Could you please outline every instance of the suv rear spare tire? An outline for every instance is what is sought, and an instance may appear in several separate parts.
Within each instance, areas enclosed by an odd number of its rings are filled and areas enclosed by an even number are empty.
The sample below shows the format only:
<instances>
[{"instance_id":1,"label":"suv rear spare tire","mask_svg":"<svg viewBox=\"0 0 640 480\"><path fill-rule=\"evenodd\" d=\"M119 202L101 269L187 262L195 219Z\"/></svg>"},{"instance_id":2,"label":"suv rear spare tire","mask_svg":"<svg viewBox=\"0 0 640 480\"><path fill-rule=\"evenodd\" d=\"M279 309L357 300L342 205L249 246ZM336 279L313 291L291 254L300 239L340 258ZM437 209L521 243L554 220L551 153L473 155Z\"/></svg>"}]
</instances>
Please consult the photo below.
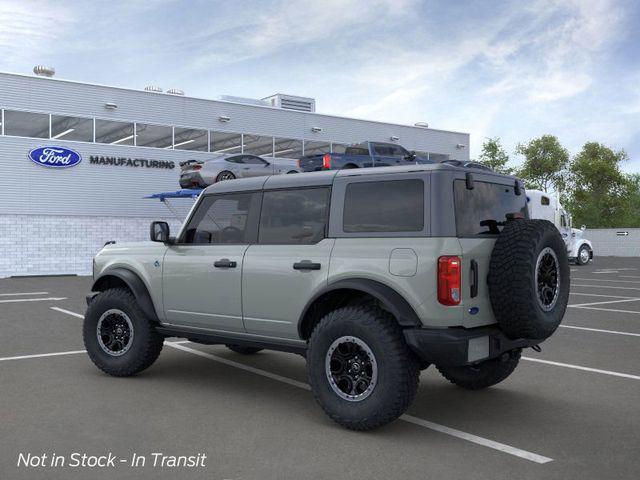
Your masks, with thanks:
<instances>
[{"instance_id":1,"label":"suv rear spare tire","mask_svg":"<svg viewBox=\"0 0 640 480\"><path fill-rule=\"evenodd\" d=\"M570 282L570 272L566 248L558 229L548 220L508 220L496 242L491 255L488 282L491 305L497 321L504 333L511 338L522 338L543 340L549 337L558 327L564 315L568 301Z\"/></svg>"}]
</instances>

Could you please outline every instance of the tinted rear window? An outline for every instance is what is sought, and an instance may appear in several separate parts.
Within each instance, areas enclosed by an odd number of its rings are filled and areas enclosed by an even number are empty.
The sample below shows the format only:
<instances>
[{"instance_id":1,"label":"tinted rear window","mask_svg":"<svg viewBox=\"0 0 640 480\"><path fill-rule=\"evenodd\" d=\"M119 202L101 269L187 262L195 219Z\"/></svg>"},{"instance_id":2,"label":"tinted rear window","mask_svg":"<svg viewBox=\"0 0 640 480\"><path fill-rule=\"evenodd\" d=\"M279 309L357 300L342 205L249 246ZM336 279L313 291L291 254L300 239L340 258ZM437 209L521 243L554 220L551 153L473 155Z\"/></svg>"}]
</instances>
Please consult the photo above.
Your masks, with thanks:
<instances>
[{"instance_id":1,"label":"tinted rear window","mask_svg":"<svg viewBox=\"0 0 640 480\"><path fill-rule=\"evenodd\" d=\"M458 236L494 235L500 234L508 213L521 213L527 219L526 198L525 194L515 195L513 186L474 181L474 189L467 190L465 180L455 180L454 187L456 226Z\"/></svg>"},{"instance_id":2,"label":"tinted rear window","mask_svg":"<svg viewBox=\"0 0 640 480\"><path fill-rule=\"evenodd\" d=\"M350 183L346 189L343 219L343 230L348 233L361 232L421 232L424 227L424 184L421 179Z\"/></svg>"}]
</instances>

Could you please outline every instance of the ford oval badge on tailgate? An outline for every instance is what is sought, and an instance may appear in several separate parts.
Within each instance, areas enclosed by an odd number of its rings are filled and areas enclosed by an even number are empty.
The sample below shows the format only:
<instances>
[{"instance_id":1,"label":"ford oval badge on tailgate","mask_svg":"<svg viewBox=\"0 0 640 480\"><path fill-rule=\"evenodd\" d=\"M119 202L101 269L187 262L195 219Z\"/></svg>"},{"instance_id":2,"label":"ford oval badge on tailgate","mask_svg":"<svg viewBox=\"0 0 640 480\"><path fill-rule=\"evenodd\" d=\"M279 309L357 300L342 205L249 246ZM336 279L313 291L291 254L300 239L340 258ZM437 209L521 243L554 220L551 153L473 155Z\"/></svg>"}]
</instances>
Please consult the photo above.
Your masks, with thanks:
<instances>
[{"instance_id":1,"label":"ford oval badge on tailgate","mask_svg":"<svg viewBox=\"0 0 640 480\"><path fill-rule=\"evenodd\" d=\"M60 168L65 168L72 167L78 164L82 161L81 155L73 150L62 147L46 146L48 147L39 147L31 150L28 155L30 160L39 165L47 167Z\"/></svg>"}]
</instances>

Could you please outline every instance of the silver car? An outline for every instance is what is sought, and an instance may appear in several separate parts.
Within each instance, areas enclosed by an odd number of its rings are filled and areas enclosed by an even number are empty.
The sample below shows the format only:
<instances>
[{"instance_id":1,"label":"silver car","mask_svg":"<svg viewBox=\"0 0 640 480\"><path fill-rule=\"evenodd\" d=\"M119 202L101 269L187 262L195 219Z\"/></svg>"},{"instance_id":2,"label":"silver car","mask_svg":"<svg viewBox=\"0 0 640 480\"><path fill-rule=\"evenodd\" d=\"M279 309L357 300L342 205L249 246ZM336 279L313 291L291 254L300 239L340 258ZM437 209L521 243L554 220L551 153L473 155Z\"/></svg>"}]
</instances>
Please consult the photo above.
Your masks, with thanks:
<instances>
[{"instance_id":1,"label":"silver car","mask_svg":"<svg viewBox=\"0 0 640 480\"><path fill-rule=\"evenodd\" d=\"M241 178L292 173L299 173L297 160L284 158L264 157L248 154L235 154L231 155L220 155L210 160L203 161L191 160L180 163L181 171L179 184L183 188L206 187L220 181Z\"/></svg>"}]
</instances>

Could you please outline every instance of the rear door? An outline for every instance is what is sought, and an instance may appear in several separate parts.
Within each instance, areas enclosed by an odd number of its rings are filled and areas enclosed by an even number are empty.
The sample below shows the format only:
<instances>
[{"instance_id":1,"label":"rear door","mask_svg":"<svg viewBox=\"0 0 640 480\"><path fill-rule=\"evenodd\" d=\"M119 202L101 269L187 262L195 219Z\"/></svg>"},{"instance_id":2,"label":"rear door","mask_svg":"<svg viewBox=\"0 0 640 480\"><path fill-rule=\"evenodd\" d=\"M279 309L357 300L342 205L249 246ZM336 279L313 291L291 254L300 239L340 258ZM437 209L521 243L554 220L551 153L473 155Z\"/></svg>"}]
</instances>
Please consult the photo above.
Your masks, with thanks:
<instances>
[{"instance_id":1,"label":"rear door","mask_svg":"<svg viewBox=\"0 0 640 480\"><path fill-rule=\"evenodd\" d=\"M471 327L494 322L489 296L487 281L490 259L494 244L504 225L507 213L518 213L528 218L525 193L516 196L513 184L500 184L486 176L487 181L475 181L472 189L468 189L464 179L454 180L454 196L456 229L463 253L462 264L462 303L464 307L464 326Z\"/></svg>"},{"instance_id":2,"label":"rear door","mask_svg":"<svg viewBox=\"0 0 640 480\"><path fill-rule=\"evenodd\" d=\"M166 322L178 326L188 326L217 331L243 332L241 300L241 277L244 255L250 243L255 241L260 204L260 194L249 192L212 195L204 198L198 205L177 244L168 247L163 266L163 298Z\"/></svg>"},{"instance_id":3,"label":"rear door","mask_svg":"<svg viewBox=\"0 0 640 480\"><path fill-rule=\"evenodd\" d=\"M335 240L326 238L330 191L328 186L279 189L264 191L259 227L258 242L247 249L244 259L242 282L243 319L248 333L287 339L298 339L298 320L308 300L327 283L330 254Z\"/></svg>"}]
</instances>

